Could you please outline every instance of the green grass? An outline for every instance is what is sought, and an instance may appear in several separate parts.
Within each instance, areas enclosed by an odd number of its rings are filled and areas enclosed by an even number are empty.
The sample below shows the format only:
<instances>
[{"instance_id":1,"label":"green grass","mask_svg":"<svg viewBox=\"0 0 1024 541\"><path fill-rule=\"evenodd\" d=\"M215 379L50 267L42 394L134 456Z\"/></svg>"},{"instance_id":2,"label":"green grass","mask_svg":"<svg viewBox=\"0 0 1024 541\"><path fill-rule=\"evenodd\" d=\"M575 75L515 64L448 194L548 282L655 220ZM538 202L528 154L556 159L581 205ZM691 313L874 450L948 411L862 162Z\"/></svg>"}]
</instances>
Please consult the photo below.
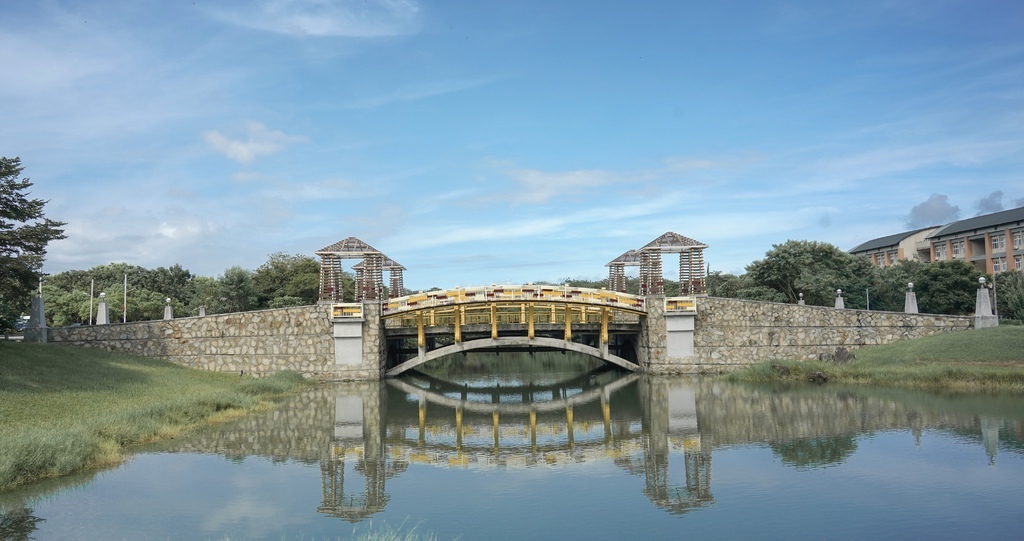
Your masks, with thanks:
<instances>
[{"instance_id":1,"label":"green grass","mask_svg":"<svg viewBox=\"0 0 1024 541\"><path fill-rule=\"evenodd\" d=\"M1002 326L993 328L963 331L943 334L885 345L862 348L855 351L856 360L841 365L830 362L779 360L757 364L726 375L726 379L742 381L807 381L816 370L824 373L830 382L900 386L922 388L968 390L997 390L1024 393L1024 326Z\"/></svg>"},{"instance_id":2,"label":"green grass","mask_svg":"<svg viewBox=\"0 0 1024 541\"><path fill-rule=\"evenodd\" d=\"M201 423L221 421L270 406L275 399L307 383L299 374L286 372L262 379L192 369L164 361L95 350L46 345L0 342L0 491L38 480L120 463L126 456L131 445L173 436L190 427Z\"/></svg>"}]
</instances>

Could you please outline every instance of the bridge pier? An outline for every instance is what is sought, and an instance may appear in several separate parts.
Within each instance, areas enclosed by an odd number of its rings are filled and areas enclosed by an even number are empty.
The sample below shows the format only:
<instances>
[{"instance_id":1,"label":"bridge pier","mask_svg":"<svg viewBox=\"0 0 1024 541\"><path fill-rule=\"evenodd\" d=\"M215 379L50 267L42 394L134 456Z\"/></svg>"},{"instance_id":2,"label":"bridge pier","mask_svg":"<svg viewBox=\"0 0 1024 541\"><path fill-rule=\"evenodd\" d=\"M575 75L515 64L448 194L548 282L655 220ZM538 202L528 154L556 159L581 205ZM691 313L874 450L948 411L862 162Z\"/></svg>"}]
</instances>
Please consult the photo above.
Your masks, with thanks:
<instances>
[{"instance_id":1,"label":"bridge pier","mask_svg":"<svg viewBox=\"0 0 1024 541\"><path fill-rule=\"evenodd\" d=\"M695 366L694 339L696 314L696 310L681 310L673 308L666 309L667 304L672 304L675 299L666 304L665 296L651 296L645 297L647 315L641 323L640 343L638 347L638 360L643 371L656 374L693 373Z\"/></svg>"},{"instance_id":2,"label":"bridge pier","mask_svg":"<svg viewBox=\"0 0 1024 541\"><path fill-rule=\"evenodd\" d=\"M645 301L646 317L641 318L639 340L637 347L637 357L642 371L658 372L657 368L664 364L667 359L667 337L664 313L665 304L663 295L647 295Z\"/></svg>"},{"instance_id":3,"label":"bridge pier","mask_svg":"<svg viewBox=\"0 0 1024 541\"><path fill-rule=\"evenodd\" d=\"M334 344L334 354L335 374L342 380L378 380L382 378L386 360L386 343L380 302L369 301L359 304L337 304L332 316Z\"/></svg>"}]
</instances>

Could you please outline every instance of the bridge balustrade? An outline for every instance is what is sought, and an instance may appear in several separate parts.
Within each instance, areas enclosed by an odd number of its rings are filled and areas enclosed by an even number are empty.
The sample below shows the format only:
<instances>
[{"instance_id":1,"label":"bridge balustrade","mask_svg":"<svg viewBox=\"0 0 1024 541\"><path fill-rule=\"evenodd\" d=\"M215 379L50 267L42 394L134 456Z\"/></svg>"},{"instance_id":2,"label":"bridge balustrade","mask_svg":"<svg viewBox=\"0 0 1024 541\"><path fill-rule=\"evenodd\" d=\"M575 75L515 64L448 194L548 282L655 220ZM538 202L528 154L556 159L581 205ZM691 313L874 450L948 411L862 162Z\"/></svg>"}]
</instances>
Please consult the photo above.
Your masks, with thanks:
<instances>
[{"instance_id":1,"label":"bridge balustrade","mask_svg":"<svg viewBox=\"0 0 1024 541\"><path fill-rule=\"evenodd\" d=\"M644 314L645 308L645 299L639 296L602 289L574 288L563 286L535 285L510 285L502 286L494 285L427 292L392 299L383 306L383 316L387 317L405 312L463 304L532 301L540 303L566 303L608 307Z\"/></svg>"},{"instance_id":2,"label":"bridge balustrade","mask_svg":"<svg viewBox=\"0 0 1024 541\"><path fill-rule=\"evenodd\" d=\"M665 312L696 312L696 301L694 297L667 297L665 300Z\"/></svg>"}]
</instances>

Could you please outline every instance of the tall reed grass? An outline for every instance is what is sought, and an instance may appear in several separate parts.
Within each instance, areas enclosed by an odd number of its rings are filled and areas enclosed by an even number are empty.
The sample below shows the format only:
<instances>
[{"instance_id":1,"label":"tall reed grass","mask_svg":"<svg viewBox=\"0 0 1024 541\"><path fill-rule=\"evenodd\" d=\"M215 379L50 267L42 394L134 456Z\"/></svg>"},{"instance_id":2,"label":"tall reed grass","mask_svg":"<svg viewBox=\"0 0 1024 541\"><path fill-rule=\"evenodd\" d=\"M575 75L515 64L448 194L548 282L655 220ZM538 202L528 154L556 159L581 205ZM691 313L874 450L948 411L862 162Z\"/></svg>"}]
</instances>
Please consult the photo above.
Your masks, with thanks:
<instances>
[{"instance_id":1,"label":"tall reed grass","mask_svg":"<svg viewBox=\"0 0 1024 541\"><path fill-rule=\"evenodd\" d=\"M37 480L118 463L124 459L131 445L172 436L199 423L219 421L271 406L274 400L306 383L299 374L286 372L262 379L190 369L170 362L96 350L47 345L0 342L0 491Z\"/></svg>"}]
</instances>

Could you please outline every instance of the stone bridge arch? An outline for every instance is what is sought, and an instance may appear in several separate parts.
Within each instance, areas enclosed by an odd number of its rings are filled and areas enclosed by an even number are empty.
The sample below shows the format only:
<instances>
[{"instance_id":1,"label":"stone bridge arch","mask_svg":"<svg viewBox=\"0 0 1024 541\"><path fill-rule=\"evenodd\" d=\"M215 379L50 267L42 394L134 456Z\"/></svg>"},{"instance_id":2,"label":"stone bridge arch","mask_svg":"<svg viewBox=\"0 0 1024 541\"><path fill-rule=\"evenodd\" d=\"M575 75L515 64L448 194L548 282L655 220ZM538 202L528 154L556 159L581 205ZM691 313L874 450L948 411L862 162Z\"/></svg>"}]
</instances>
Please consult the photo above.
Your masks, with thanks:
<instances>
[{"instance_id":1,"label":"stone bridge arch","mask_svg":"<svg viewBox=\"0 0 1024 541\"><path fill-rule=\"evenodd\" d=\"M391 377L399 375L407 371L444 356L478 350L525 349L539 349L573 351L592 356L630 371L637 371L640 367L636 364L611 353L605 348L598 348L580 343L561 339L536 336L532 338L524 336L500 336L496 338L483 338L456 343L431 350L387 370L384 375Z\"/></svg>"}]
</instances>

